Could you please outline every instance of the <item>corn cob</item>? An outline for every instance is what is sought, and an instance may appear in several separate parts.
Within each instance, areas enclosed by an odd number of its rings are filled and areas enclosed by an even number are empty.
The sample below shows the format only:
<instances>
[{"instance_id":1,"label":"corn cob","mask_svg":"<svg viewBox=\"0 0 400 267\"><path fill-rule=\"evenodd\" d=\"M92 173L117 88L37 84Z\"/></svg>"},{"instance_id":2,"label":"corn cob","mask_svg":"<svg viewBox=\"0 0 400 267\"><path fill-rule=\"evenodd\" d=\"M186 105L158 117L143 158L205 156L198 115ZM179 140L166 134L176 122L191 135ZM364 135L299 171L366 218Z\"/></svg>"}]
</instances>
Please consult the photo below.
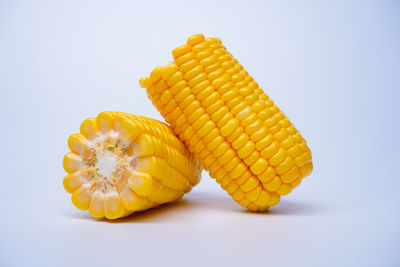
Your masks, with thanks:
<instances>
[{"instance_id":1,"label":"corn cob","mask_svg":"<svg viewBox=\"0 0 400 267\"><path fill-rule=\"evenodd\" d=\"M63 183L66 191L72 194L72 202L78 209L87 210L94 217L114 219L129 215L136 211L142 211L180 198L199 182L201 169L198 160L194 159L184 145L166 124L149 118L118 112L102 112L95 118L86 119L81 125L80 133L72 134L67 142L72 152L66 154L63 162L64 168L69 174L64 178Z\"/></svg>"},{"instance_id":2,"label":"corn cob","mask_svg":"<svg viewBox=\"0 0 400 267\"><path fill-rule=\"evenodd\" d=\"M254 211L262 211L278 203L281 195L286 195L301 182L302 178L310 174L312 170L311 153L305 141L290 121L263 91L253 79L226 49L218 38L206 38L199 34L190 37L186 44L177 48L172 51L174 62L165 67L158 67L152 71L149 77L145 77L140 80L140 85L147 90L148 96L179 137L210 174L238 203Z\"/></svg>"}]
</instances>

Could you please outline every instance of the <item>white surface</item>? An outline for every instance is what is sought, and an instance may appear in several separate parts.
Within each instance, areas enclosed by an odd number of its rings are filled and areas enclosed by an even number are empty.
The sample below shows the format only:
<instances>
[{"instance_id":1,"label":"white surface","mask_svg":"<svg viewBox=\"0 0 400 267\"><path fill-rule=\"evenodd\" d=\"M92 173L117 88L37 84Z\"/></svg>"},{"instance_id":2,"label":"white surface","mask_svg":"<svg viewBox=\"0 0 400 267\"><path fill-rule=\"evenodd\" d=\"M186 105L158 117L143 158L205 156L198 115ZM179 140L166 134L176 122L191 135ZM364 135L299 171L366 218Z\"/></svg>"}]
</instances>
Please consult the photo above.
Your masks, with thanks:
<instances>
[{"instance_id":1,"label":"white surface","mask_svg":"<svg viewBox=\"0 0 400 267\"><path fill-rule=\"evenodd\" d=\"M343 266L399 266L400 229L398 152L399 114L399 3L386 1L366 2L345 1L332 3L292 1L238 3L205 1L191 3L168 1L164 3L120 1L34 1L30 2L2 1L0 7L0 120L2 125L0 137L2 141L0 203L2 219L0 223L0 266L222 266ZM171 61L171 49L184 43L187 37L200 32L208 36L218 36L267 93L297 126L308 141L312 151L315 167L313 174L269 213L256 214L243 211L205 172L201 183L181 201L114 222L97 221L74 208L62 186L62 159L67 150L67 137L78 130L80 124L86 117L93 117L103 110L119 110L162 119L138 85L139 78L156 66Z\"/></svg>"}]
</instances>

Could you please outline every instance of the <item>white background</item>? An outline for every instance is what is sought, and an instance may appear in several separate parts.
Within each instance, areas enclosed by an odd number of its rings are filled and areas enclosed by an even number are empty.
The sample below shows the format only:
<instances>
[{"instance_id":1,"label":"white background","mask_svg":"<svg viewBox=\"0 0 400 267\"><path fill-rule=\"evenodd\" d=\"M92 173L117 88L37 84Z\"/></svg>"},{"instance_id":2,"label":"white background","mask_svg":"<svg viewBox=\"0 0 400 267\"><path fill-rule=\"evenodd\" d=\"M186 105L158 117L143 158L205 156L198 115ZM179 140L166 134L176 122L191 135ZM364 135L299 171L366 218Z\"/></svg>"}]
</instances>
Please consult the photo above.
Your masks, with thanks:
<instances>
[{"instance_id":1,"label":"white background","mask_svg":"<svg viewBox=\"0 0 400 267\"><path fill-rule=\"evenodd\" d=\"M399 147L400 3L393 1L197 1L192 3L171 1L160 2L148 1L1 1L0 6L0 71L1 175L0 198L0 266L317 266L400 266ZM198 33L219 37L227 48L244 66L266 92L294 123L308 141L313 153L314 171L301 185L269 212L258 214L247 212L237 204L204 171L201 183L179 202L113 222L98 221L74 207L62 186L63 176L62 159L67 150L67 137L77 131L82 121L104 110L117 110L162 119L138 84L139 78L149 73L156 66L172 61L171 50L185 42L188 36Z\"/></svg>"}]
</instances>

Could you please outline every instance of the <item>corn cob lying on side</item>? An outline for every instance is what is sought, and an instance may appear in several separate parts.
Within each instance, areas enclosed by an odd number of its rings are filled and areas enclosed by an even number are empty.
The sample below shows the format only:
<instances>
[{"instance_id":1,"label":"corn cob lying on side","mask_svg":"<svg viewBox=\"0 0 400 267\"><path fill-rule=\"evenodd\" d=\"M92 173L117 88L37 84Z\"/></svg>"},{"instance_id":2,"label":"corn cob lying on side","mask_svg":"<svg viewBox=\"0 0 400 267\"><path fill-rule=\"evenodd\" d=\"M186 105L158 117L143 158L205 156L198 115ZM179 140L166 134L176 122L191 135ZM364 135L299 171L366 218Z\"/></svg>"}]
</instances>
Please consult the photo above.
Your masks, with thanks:
<instances>
[{"instance_id":1,"label":"corn cob lying on side","mask_svg":"<svg viewBox=\"0 0 400 267\"><path fill-rule=\"evenodd\" d=\"M140 85L147 89L148 96L179 137L205 168L237 202L251 210L262 211L278 203L281 195L286 195L301 182L302 178L310 174L312 170L311 153L304 139L288 119L232 56L217 38L206 38L200 34L189 38L186 44L173 50L174 62L165 67L157 67L149 76L140 80Z\"/></svg>"},{"instance_id":2,"label":"corn cob lying on side","mask_svg":"<svg viewBox=\"0 0 400 267\"><path fill-rule=\"evenodd\" d=\"M68 144L72 152L66 154L63 161L64 168L69 174L63 181L66 191L72 194L72 202L78 209L87 210L94 217L114 219L126 216L136 211L142 211L180 198L199 182L201 169L197 160L193 158L183 144L166 124L149 118L118 112L102 112L95 118L89 118L82 123L80 133L72 134L68 140Z\"/></svg>"}]
</instances>

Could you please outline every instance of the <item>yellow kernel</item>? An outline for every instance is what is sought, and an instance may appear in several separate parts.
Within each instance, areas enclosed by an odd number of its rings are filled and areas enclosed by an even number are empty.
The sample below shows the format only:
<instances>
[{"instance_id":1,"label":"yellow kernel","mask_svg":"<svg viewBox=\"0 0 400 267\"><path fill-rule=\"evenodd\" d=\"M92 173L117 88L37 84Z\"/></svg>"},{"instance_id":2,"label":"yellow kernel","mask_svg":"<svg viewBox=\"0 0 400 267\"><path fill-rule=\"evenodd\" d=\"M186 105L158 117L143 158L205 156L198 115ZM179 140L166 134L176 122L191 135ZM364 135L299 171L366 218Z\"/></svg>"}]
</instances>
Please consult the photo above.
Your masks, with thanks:
<instances>
[{"instance_id":1,"label":"yellow kernel","mask_svg":"<svg viewBox=\"0 0 400 267\"><path fill-rule=\"evenodd\" d=\"M245 183L240 186L240 187L244 192L248 192L252 190L258 186L259 185L259 181L255 178L254 177L250 177Z\"/></svg>"},{"instance_id":2,"label":"yellow kernel","mask_svg":"<svg viewBox=\"0 0 400 267\"><path fill-rule=\"evenodd\" d=\"M279 151L279 143L277 141L273 141L269 146L263 149L260 153L260 154L263 158L268 159L272 157L274 155Z\"/></svg>"},{"instance_id":3,"label":"yellow kernel","mask_svg":"<svg viewBox=\"0 0 400 267\"><path fill-rule=\"evenodd\" d=\"M308 176L312 171L313 167L312 163L309 163L305 165L301 167L300 166L300 170L302 177Z\"/></svg>"},{"instance_id":4,"label":"yellow kernel","mask_svg":"<svg viewBox=\"0 0 400 267\"><path fill-rule=\"evenodd\" d=\"M265 183L262 183L263 187L267 190L271 192L275 191L279 188L281 184L281 180L276 176L274 178L269 181Z\"/></svg>"},{"instance_id":5,"label":"yellow kernel","mask_svg":"<svg viewBox=\"0 0 400 267\"><path fill-rule=\"evenodd\" d=\"M298 186L301 182L302 178L299 176L291 183L290 184L292 188L294 188Z\"/></svg>"},{"instance_id":6,"label":"yellow kernel","mask_svg":"<svg viewBox=\"0 0 400 267\"><path fill-rule=\"evenodd\" d=\"M235 153L231 148L227 150L222 156L218 158L218 162L221 164L225 164L229 161L233 159L235 157Z\"/></svg>"},{"instance_id":7,"label":"yellow kernel","mask_svg":"<svg viewBox=\"0 0 400 267\"><path fill-rule=\"evenodd\" d=\"M250 167L251 171L256 175L258 175L262 173L268 166L268 161L263 158L258 158L258 160L251 166Z\"/></svg>"},{"instance_id":8,"label":"yellow kernel","mask_svg":"<svg viewBox=\"0 0 400 267\"><path fill-rule=\"evenodd\" d=\"M91 149L88 144L88 140L81 134L73 134L69 137L68 141L68 145L72 152L73 152L84 157L88 157L91 153L90 151Z\"/></svg>"},{"instance_id":9,"label":"yellow kernel","mask_svg":"<svg viewBox=\"0 0 400 267\"><path fill-rule=\"evenodd\" d=\"M259 175L258 178L259 178L261 182L265 183L269 181L274 177L275 177L276 174L274 168L270 166L268 166L264 171L264 172Z\"/></svg>"},{"instance_id":10,"label":"yellow kernel","mask_svg":"<svg viewBox=\"0 0 400 267\"><path fill-rule=\"evenodd\" d=\"M260 140L256 142L256 149L259 151L263 150L265 148L271 144L273 140L273 138L272 134L268 134Z\"/></svg>"},{"instance_id":11,"label":"yellow kernel","mask_svg":"<svg viewBox=\"0 0 400 267\"><path fill-rule=\"evenodd\" d=\"M293 125L291 126L286 128L289 134L292 135L296 134L297 132L297 131Z\"/></svg>"},{"instance_id":12,"label":"yellow kernel","mask_svg":"<svg viewBox=\"0 0 400 267\"><path fill-rule=\"evenodd\" d=\"M293 166L290 170L280 176L282 182L287 183L291 183L295 181L299 176L300 178L300 173L297 167Z\"/></svg>"},{"instance_id":13,"label":"yellow kernel","mask_svg":"<svg viewBox=\"0 0 400 267\"><path fill-rule=\"evenodd\" d=\"M281 146L286 149L288 150L288 149L293 147L296 143L292 137L290 136L289 135L286 139L281 142ZM288 153L289 155L289 151L287 151Z\"/></svg>"},{"instance_id":14,"label":"yellow kernel","mask_svg":"<svg viewBox=\"0 0 400 267\"><path fill-rule=\"evenodd\" d=\"M265 121L271 118L273 114L269 109L265 109L262 111L258 112L258 116L261 120Z\"/></svg>"},{"instance_id":15,"label":"yellow kernel","mask_svg":"<svg viewBox=\"0 0 400 267\"><path fill-rule=\"evenodd\" d=\"M242 135L244 131L243 130L242 128L238 127L237 127L234 132L227 136L226 139L231 143Z\"/></svg>"},{"instance_id":16,"label":"yellow kernel","mask_svg":"<svg viewBox=\"0 0 400 267\"><path fill-rule=\"evenodd\" d=\"M233 109L232 108L239 105L243 101L241 96L238 96L227 102L226 101L226 105L229 109Z\"/></svg>"},{"instance_id":17,"label":"yellow kernel","mask_svg":"<svg viewBox=\"0 0 400 267\"><path fill-rule=\"evenodd\" d=\"M241 125L243 125L243 120L244 120L249 117L250 114L251 116L251 109L249 107L245 107L245 108L235 115L238 120L241 121ZM244 104L243 106L245 106ZM254 115L253 117L255 117Z\"/></svg>"},{"instance_id":18,"label":"yellow kernel","mask_svg":"<svg viewBox=\"0 0 400 267\"><path fill-rule=\"evenodd\" d=\"M241 125L244 127L246 127L250 125L256 121L257 120L257 116L253 113L251 113L243 119L241 121Z\"/></svg>"},{"instance_id":19,"label":"yellow kernel","mask_svg":"<svg viewBox=\"0 0 400 267\"><path fill-rule=\"evenodd\" d=\"M259 120L257 120L250 125L245 128L245 132L250 136L254 133L260 129L261 129L262 125L262 122Z\"/></svg>"},{"instance_id":20,"label":"yellow kernel","mask_svg":"<svg viewBox=\"0 0 400 267\"><path fill-rule=\"evenodd\" d=\"M214 151L218 146L224 142L224 138L221 136L219 136L217 137L209 143L206 145L208 150L210 151Z\"/></svg>"},{"instance_id":21,"label":"yellow kernel","mask_svg":"<svg viewBox=\"0 0 400 267\"><path fill-rule=\"evenodd\" d=\"M230 148L229 144L226 142L225 142L221 144L213 151L213 154L215 157L219 157Z\"/></svg>"},{"instance_id":22,"label":"yellow kernel","mask_svg":"<svg viewBox=\"0 0 400 267\"><path fill-rule=\"evenodd\" d=\"M254 151L255 145L250 139L242 148L238 150L238 156L243 159L247 157L247 156Z\"/></svg>"},{"instance_id":23,"label":"yellow kernel","mask_svg":"<svg viewBox=\"0 0 400 267\"><path fill-rule=\"evenodd\" d=\"M177 83L182 80L184 79L182 78L184 78L182 73L178 71L179 72L176 72L172 75L171 75L167 81L168 85L171 86Z\"/></svg>"},{"instance_id":24,"label":"yellow kernel","mask_svg":"<svg viewBox=\"0 0 400 267\"><path fill-rule=\"evenodd\" d=\"M211 116L211 117L213 120L214 121L220 121L224 116L228 116L226 120L227 121L232 117L230 113L229 112L228 108L226 106L222 106L222 107L214 112L213 113ZM222 121L221 123L223 123Z\"/></svg>"},{"instance_id":25,"label":"yellow kernel","mask_svg":"<svg viewBox=\"0 0 400 267\"><path fill-rule=\"evenodd\" d=\"M217 61L217 57L214 55L212 55L202 59L199 63L200 64L205 67L209 66L216 63Z\"/></svg>"},{"instance_id":26,"label":"yellow kernel","mask_svg":"<svg viewBox=\"0 0 400 267\"><path fill-rule=\"evenodd\" d=\"M207 73L210 73L216 71L220 66L220 62L217 61L217 62L206 67L205 67L204 71ZM197 56L197 58L201 60L201 59L203 56L203 54L205 58L206 57L210 55L211 54L207 51L206 51L199 53Z\"/></svg>"},{"instance_id":27,"label":"yellow kernel","mask_svg":"<svg viewBox=\"0 0 400 267\"><path fill-rule=\"evenodd\" d=\"M259 153L257 151L253 151L250 155L243 160L247 166L250 166L254 164L257 160L258 158L259 160Z\"/></svg>"},{"instance_id":28,"label":"yellow kernel","mask_svg":"<svg viewBox=\"0 0 400 267\"><path fill-rule=\"evenodd\" d=\"M207 98L202 101L203 108L204 106L205 108L215 103L219 98L219 96L217 92L213 92L212 94L207 97Z\"/></svg>"},{"instance_id":29,"label":"yellow kernel","mask_svg":"<svg viewBox=\"0 0 400 267\"><path fill-rule=\"evenodd\" d=\"M151 81L150 77L143 77L145 78L141 78L139 82L140 86L143 88L148 88L150 86L151 82Z\"/></svg>"},{"instance_id":30,"label":"yellow kernel","mask_svg":"<svg viewBox=\"0 0 400 267\"><path fill-rule=\"evenodd\" d=\"M278 193L280 195L286 195L290 193L292 189L292 187L290 185L286 184L281 184L280 188L275 192Z\"/></svg>"},{"instance_id":31,"label":"yellow kernel","mask_svg":"<svg viewBox=\"0 0 400 267\"><path fill-rule=\"evenodd\" d=\"M191 94L191 89L188 87L185 88L180 91L180 92L175 95L175 100L179 102L181 101L185 98Z\"/></svg>"},{"instance_id":32,"label":"yellow kernel","mask_svg":"<svg viewBox=\"0 0 400 267\"><path fill-rule=\"evenodd\" d=\"M259 198L255 200L255 204L259 206L263 206L267 205L267 204L269 201L271 197L271 196L270 192L266 191L267 190L262 190L259 195L258 197Z\"/></svg>"},{"instance_id":33,"label":"yellow kernel","mask_svg":"<svg viewBox=\"0 0 400 267\"><path fill-rule=\"evenodd\" d=\"M219 136L219 131L216 127L214 123L213 122L213 127L214 127L207 135L203 137L203 141L206 143L208 143L212 141L212 140L218 136ZM211 121L207 122L205 126L202 127L204 127L208 125L208 124L212 122ZM202 128L199 130L200 131ZM200 132L199 135L200 137Z\"/></svg>"},{"instance_id":34,"label":"yellow kernel","mask_svg":"<svg viewBox=\"0 0 400 267\"><path fill-rule=\"evenodd\" d=\"M231 109L231 113L236 116L245 109L247 108L246 104L243 102L240 103L236 106ZM244 118L241 118L237 117L239 120L239 121ZM246 115L250 114L251 113L247 113Z\"/></svg>"},{"instance_id":35,"label":"yellow kernel","mask_svg":"<svg viewBox=\"0 0 400 267\"><path fill-rule=\"evenodd\" d=\"M185 73L193 69L197 66L199 65L199 63L197 59L192 59L194 60L191 60L181 65L179 68L181 72Z\"/></svg>"},{"instance_id":36,"label":"yellow kernel","mask_svg":"<svg viewBox=\"0 0 400 267\"><path fill-rule=\"evenodd\" d=\"M240 202L244 197L244 193L240 190L236 190L232 196L235 201Z\"/></svg>"},{"instance_id":37,"label":"yellow kernel","mask_svg":"<svg viewBox=\"0 0 400 267\"><path fill-rule=\"evenodd\" d=\"M277 166L275 167L276 173L280 175L288 171L294 164L292 158L289 156L287 156L284 161Z\"/></svg>"},{"instance_id":38,"label":"yellow kernel","mask_svg":"<svg viewBox=\"0 0 400 267\"><path fill-rule=\"evenodd\" d=\"M90 192L93 185L93 182L87 182L80 187L72 194L71 199L73 203L78 209L82 210L86 210L89 208L91 197L91 192Z\"/></svg>"},{"instance_id":39,"label":"yellow kernel","mask_svg":"<svg viewBox=\"0 0 400 267\"><path fill-rule=\"evenodd\" d=\"M86 166L82 158L78 155L74 153L70 152L64 156L63 165L64 168L66 172L71 173L78 170L84 169Z\"/></svg>"},{"instance_id":40,"label":"yellow kernel","mask_svg":"<svg viewBox=\"0 0 400 267\"><path fill-rule=\"evenodd\" d=\"M274 138L278 141L281 142L285 140L288 136L288 134L285 128L281 128L280 131L274 134Z\"/></svg>"},{"instance_id":41,"label":"yellow kernel","mask_svg":"<svg viewBox=\"0 0 400 267\"><path fill-rule=\"evenodd\" d=\"M253 112L259 113L260 112L266 108L266 105L264 101L259 100L255 102L251 107Z\"/></svg>"},{"instance_id":42,"label":"yellow kernel","mask_svg":"<svg viewBox=\"0 0 400 267\"><path fill-rule=\"evenodd\" d=\"M172 93L168 90L166 91L164 91L161 95L161 101L163 104L167 104L173 97Z\"/></svg>"},{"instance_id":43,"label":"yellow kernel","mask_svg":"<svg viewBox=\"0 0 400 267\"><path fill-rule=\"evenodd\" d=\"M203 69L204 68L200 65L196 65L195 67L188 71L184 74L184 78L187 80L189 80L197 76L201 73L202 73Z\"/></svg>"},{"instance_id":44,"label":"yellow kernel","mask_svg":"<svg viewBox=\"0 0 400 267\"><path fill-rule=\"evenodd\" d=\"M228 82L219 87L217 91L221 94L225 94L224 93L229 91L233 89L234 88L234 84L232 82ZM225 75L220 79L225 79L226 76Z\"/></svg>"},{"instance_id":45,"label":"yellow kernel","mask_svg":"<svg viewBox=\"0 0 400 267\"><path fill-rule=\"evenodd\" d=\"M184 80L182 80L176 83L172 86L169 89L170 92L174 95L175 95L185 88L187 86L187 82Z\"/></svg>"},{"instance_id":46,"label":"yellow kernel","mask_svg":"<svg viewBox=\"0 0 400 267\"><path fill-rule=\"evenodd\" d=\"M85 183L88 181L88 171L86 170L79 170L81 171L76 171L68 175L63 179L63 183L64 187L67 192L72 194L73 193Z\"/></svg>"},{"instance_id":47,"label":"yellow kernel","mask_svg":"<svg viewBox=\"0 0 400 267\"><path fill-rule=\"evenodd\" d=\"M278 152L273 156L272 156L269 160L270 165L275 166L279 165L285 159L287 155L285 150L282 148L280 148Z\"/></svg>"},{"instance_id":48,"label":"yellow kernel","mask_svg":"<svg viewBox=\"0 0 400 267\"><path fill-rule=\"evenodd\" d=\"M291 125L290 121L286 118L283 119L278 122L280 123L282 127L286 128L290 126Z\"/></svg>"},{"instance_id":49,"label":"yellow kernel","mask_svg":"<svg viewBox=\"0 0 400 267\"><path fill-rule=\"evenodd\" d=\"M250 138L257 144L258 140L259 141L268 135L268 131L265 126L262 126L261 124L261 126L258 130L251 134Z\"/></svg>"},{"instance_id":50,"label":"yellow kernel","mask_svg":"<svg viewBox=\"0 0 400 267\"><path fill-rule=\"evenodd\" d=\"M182 45L182 46L175 48L172 52L172 54L174 58L175 59L191 51L191 46L189 45Z\"/></svg>"},{"instance_id":51,"label":"yellow kernel","mask_svg":"<svg viewBox=\"0 0 400 267\"><path fill-rule=\"evenodd\" d=\"M204 35L202 34L198 34L194 35L188 38L187 43L187 44L191 46L198 45L198 44L203 42L205 39Z\"/></svg>"},{"instance_id":52,"label":"yellow kernel","mask_svg":"<svg viewBox=\"0 0 400 267\"><path fill-rule=\"evenodd\" d=\"M271 197L269 203L268 201L268 206L272 207L273 206L279 203L280 199L280 195L274 192L272 194L271 192Z\"/></svg>"},{"instance_id":53,"label":"yellow kernel","mask_svg":"<svg viewBox=\"0 0 400 267\"><path fill-rule=\"evenodd\" d=\"M237 88L232 88L234 89L227 91L229 92L226 92L221 95L221 99L226 102L230 101L232 98L233 100L233 98L238 96L238 92Z\"/></svg>"},{"instance_id":54,"label":"yellow kernel","mask_svg":"<svg viewBox=\"0 0 400 267\"><path fill-rule=\"evenodd\" d=\"M209 114L203 114L199 119L194 122L193 123L193 127L196 131L197 130L202 127L205 123L209 121L210 119L208 115Z\"/></svg>"},{"instance_id":55,"label":"yellow kernel","mask_svg":"<svg viewBox=\"0 0 400 267\"><path fill-rule=\"evenodd\" d=\"M159 80L160 79L165 68L163 67L159 67L155 68L152 72L151 71L150 78L153 83Z\"/></svg>"},{"instance_id":56,"label":"yellow kernel","mask_svg":"<svg viewBox=\"0 0 400 267\"><path fill-rule=\"evenodd\" d=\"M183 64L191 60L196 58L195 54L193 52L189 52L183 55L179 56L179 58L175 58L175 62L178 66Z\"/></svg>"},{"instance_id":57,"label":"yellow kernel","mask_svg":"<svg viewBox=\"0 0 400 267\"><path fill-rule=\"evenodd\" d=\"M98 130L97 123L96 119L92 118L90 118L83 121L80 128L80 133L86 137L86 138L91 139L95 138L97 134Z\"/></svg>"},{"instance_id":58,"label":"yellow kernel","mask_svg":"<svg viewBox=\"0 0 400 267\"><path fill-rule=\"evenodd\" d=\"M206 110L208 114L212 114L216 112L218 110L224 106L224 102L220 99L218 100L214 103L211 105L207 107L206 106Z\"/></svg>"},{"instance_id":59,"label":"yellow kernel","mask_svg":"<svg viewBox=\"0 0 400 267\"><path fill-rule=\"evenodd\" d=\"M198 92L197 96L196 94L197 99L201 101L205 99L214 92L214 88L213 90L212 86L209 86L205 88L200 92Z\"/></svg>"},{"instance_id":60,"label":"yellow kernel","mask_svg":"<svg viewBox=\"0 0 400 267\"><path fill-rule=\"evenodd\" d=\"M236 140L232 142L232 147L237 150L238 149L244 146L249 140L249 138L247 134L246 133L242 133Z\"/></svg>"},{"instance_id":61,"label":"yellow kernel","mask_svg":"<svg viewBox=\"0 0 400 267\"><path fill-rule=\"evenodd\" d=\"M185 107L184 112L185 115L188 116L194 112L196 110L201 107L201 105L199 101L195 100L187 106Z\"/></svg>"},{"instance_id":62,"label":"yellow kernel","mask_svg":"<svg viewBox=\"0 0 400 267\"><path fill-rule=\"evenodd\" d=\"M219 114L218 117L216 113L213 117L214 122L215 121L219 121L217 123L218 127L222 128L225 125L233 118L233 115L227 111L229 109L225 106L222 108L228 112L225 113L220 113L221 115L223 114L223 116L219 118Z\"/></svg>"},{"instance_id":63,"label":"yellow kernel","mask_svg":"<svg viewBox=\"0 0 400 267\"><path fill-rule=\"evenodd\" d=\"M226 187L226 191L230 194L231 194L236 191L239 187L239 185L233 182L232 182L227 186Z\"/></svg>"},{"instance_id":64,"label":"yellow kernel","mask_svg":"<svg viewBox=\"0 0 400 267\"><path fill-rule=\"evenodd\" d=\"M178 67L175 63L173 63L164 68L162 75L162 79L164 80L167 80L180 69Z\"/></svg>"},{"instance_id":65,"label":"yellow kernel","mask_svg":"<svg viewBox=\"0 0 400 267\"><path fill-rule=\"evenodd\" d=\"M237 178L244 173L247 169L247 167L242 163L240 163L229 173L232 178L235 179Z\"/></svg>"},{"instance_id":66,"label":"yellow kernel","mask_svg":"<svg viewBox=\"0 0 400 267\"><path fill-rule=\"evenodd\" d=\"M246 182L249 178L253 176L249 170L246 170L243 174L236 178L235 177L235 182L240 185Z\"/></svg>"},{"instance_id":67,"label":"yellow kernel","mask_svg":"<svg viewBox=\"0 0 400 267\"><path fill-rule=\"evenodd\" d=\"M276 118L272 117L266 120L264 120L264 125L265 125L269 128L274 126L277 125L277 121Z\"/></svg>"},{"instance_id":68,"label":"yellow kernel","mask_svg":"<svg viewBox=\"0 0 400 267\"><path fill-rule=\"evenodd\" d=\"M228 172L232 170L240 163L240 159L239 159L236 157L233 158L233 159L229 161L224 165L223 166L224 170Z\"/></svg>"},{"instance_id":69,"label":"yellow kernel","mask_svg":"<svg viewBox=\"0 0 400 267\"><path fill-rule=\"evenodd\" d=\"M201 73L197 76L188 81L188 85L192 88L199 84L207 79L207 74L203 72Z\"/></svg>"},{"instance_id":70,"label":"yellow kernel","mask_svg":"<svg viewBox=\"0 0 400 267\"><path fill-rule=\"evenodd\" d=\"M192 92L196 95L202 92L208 87L210 86L210 82L207 80L202 80L204 81L199 82L194 86L192 88ZM209 88L212 90L213 90L213 88Z\"/></svg>"},{"instance_id":71,"label":"yellow kernel","mask_svg":"<svg viewBox=\"0 0 400 267\"><path fill-rule=\"evenodd\" d=\"M198 129L197 133L199 137L203 137L210 133L214 128L215 130L215 125L212 121L208 121L208 122L199 129Z\"/></svg>"},{"instance_id":72,"label":"yellow kernel","mask_svg":"<svg viewBox=\"0 0 400 267\"><path fill-rule=\"evenodd\" d=\"M192 113L192 114L188 116L188 121L192 123L193 123L198 120L201 116L205 114L204 110L201 108L199 109L198 109Z\"/></svg>"},{"instance_id":73,"label":"yellow kernel","mask_svg":"<svg viewBox=\"0 0 400 267\"><path fill-rule=\"evenodd\" d=\"M305 154L301 154L301 155L295 158L294 157L294 161L293 159L294 163L297 167L301 167L305 165L307 162L307 156Z\"/></svg>"},{"instance_id":74,"label":"yellow kernel","mask_svg":"<svg viewBox=\"0 0 400 267\"><path fill-rule=\"evenodd\" d=\"M288 155L289 155L294 158L298 156L302 153L302 151L301 147L297 144L296 143L293 147L287 150Z\"/></svg>"},{"instance_id":75,"label":"yellow kernel","mask_svg":"<svg viewBox=\"0 0 400 267\"><path fill-rule=\"evenodd\" d=\"M216 69L218 70L213 71L208 74L208 78L211 82L212 81L223 76L224 74L224 70L221 68Z\"/></svg>"},{"instance_id":76,"label":"yellow kernel","mask_svg":"<svg viewBox=\"0 0 400 267\"><path fill-rule=\"evenodd\" d=\"M219 93L221 93L222 90L219 90L220 87L227 88L223 86L229 82L229 76L227 75L217 76L216 77L217 73L214 72L209 75L209 79L212 80L212 85L216 90L217 88ZM210 78L210 75L214 74L215 73L215 76L212 76L212 78Z\"/></svg>"},{"instance_id":77,"label":"yellow kernel","mask_svg":"<svg viewBox=\"0 0 400 267\"><path fill-rule=\"evenodd\" d=\"M220 129L221 133L223 136L227 136L231 134L239 125L238 120L234 118L230 120L229 120L227 124L226 124Z\"/></svg>"},{"instance_id":78,"label":"yellow kernel","mask_svg":"<svg viewBox=\"0 0 400 267\"><path fill-rule=\"evenodd\" d=\"M245 102L249 104L250 105L251 105L257 101L258 100L258 96L253 94L254 95L250 95L244 98Z\"/></svg>"},{"instance_id":79,"label":"yellow kernel","mask_svg":"<svg viewBox=\"0 0 400 267\"><path fill-rule=\"evenodd\" d=\"M250 191L246 193L245 197L250 201L254 201L258 199L260 194L263 190L262 191L262 186L259 185L259 182L256 187Z\"/></svg>"}]
</instances>

